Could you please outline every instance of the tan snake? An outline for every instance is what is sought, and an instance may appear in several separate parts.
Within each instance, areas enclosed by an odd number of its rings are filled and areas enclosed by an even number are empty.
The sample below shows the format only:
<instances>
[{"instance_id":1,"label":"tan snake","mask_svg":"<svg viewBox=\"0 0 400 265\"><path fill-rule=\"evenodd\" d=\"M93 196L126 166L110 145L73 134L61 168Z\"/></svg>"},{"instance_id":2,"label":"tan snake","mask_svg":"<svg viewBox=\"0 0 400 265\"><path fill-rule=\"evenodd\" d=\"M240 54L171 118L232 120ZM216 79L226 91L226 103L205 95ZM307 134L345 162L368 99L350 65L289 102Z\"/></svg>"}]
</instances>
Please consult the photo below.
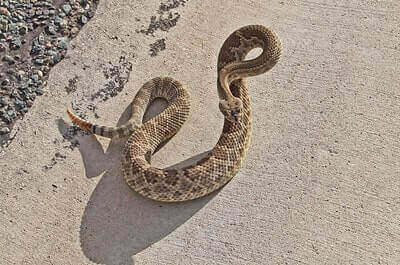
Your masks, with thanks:
<instances>
[{"instance_id":1,"label":"tan snake","mask_svg":"<svg viewBox=\"0 0 400 265\"><path fill-rule=\"evenodd\" d=\"M189 96L181 83L168 77L159 77L146 82L138 92L132 102L132 114L130 119L125 125L118 127L108 127L96 125L81 119L67 109L68 115L79 127L94 134L109 138L129 136L123 150L122 171L127 184L134 190L144 196L157 201L172 202L190 200L204 196L220 188L233 178L241 167L250 142L251 132L251 110L248 91L244 78L262 74L271 69L278 61L281 51L281 45L277 35L264 26L256 25L250 25L241 28L232 33L223 44L218 57L218 79L217 84L220 101L219 108L225 118L222 133L216 145L209 153L207 157L196 163L181 169L161 169L150 166L150 157L159 145L176 134L187 118L189 113ZM160 97L166 99L168 104L165 110L142 125L142 118L147 107L154 99ZM254 59L245 60L246 55L254 48L262 48L262 53Z\"/></svg>"}]
</instances>

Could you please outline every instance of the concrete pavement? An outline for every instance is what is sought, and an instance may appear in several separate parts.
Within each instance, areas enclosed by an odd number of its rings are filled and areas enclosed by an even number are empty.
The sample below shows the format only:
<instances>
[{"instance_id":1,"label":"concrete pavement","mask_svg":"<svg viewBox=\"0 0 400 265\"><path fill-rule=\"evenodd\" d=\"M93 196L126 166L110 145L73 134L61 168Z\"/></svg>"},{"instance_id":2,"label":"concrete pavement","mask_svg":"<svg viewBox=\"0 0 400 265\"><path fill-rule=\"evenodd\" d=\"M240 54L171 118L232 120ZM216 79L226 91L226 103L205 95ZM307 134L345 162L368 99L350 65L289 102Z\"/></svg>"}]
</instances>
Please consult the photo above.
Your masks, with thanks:
<instances>
[{"instance_id":1,"label":"concrete pavement","mask_svg":"<svg viewBox=\"0 0 400 265\"><path fill-rule=\"evenodd\" d=\"M215 1L150 1L112 0L100 2L96 15L70 44L68 57L52 69L46 93L36 101L28 114L16 124L17 136L0 159L0 214L1 264L331 264L400 264L400 153L400 101L400 65L399 23L400 1L290 1L265 1L243 0ZM151 78L162 75L174 77L187 85L192 101L191 114L181 131L153 158L155 166L168 166L189 159L212 148L220 134L223 118L218 109L216 85L216 59L220 46L231 32L246 24L262 24L271 28L280 36L284 48L280 62L267 74L249 79L254 115L253 139L244 167L234 179L219 192L195 201L176 204L157 203L143 198L131 191L123 181L119 167L121 141L85 136L74 136L65 109L71 105L91 121L111 126L127 120L129 103L141 85ZM163 103L159 102L150 112L157 112Z\"/></svg>"}]
</instances>

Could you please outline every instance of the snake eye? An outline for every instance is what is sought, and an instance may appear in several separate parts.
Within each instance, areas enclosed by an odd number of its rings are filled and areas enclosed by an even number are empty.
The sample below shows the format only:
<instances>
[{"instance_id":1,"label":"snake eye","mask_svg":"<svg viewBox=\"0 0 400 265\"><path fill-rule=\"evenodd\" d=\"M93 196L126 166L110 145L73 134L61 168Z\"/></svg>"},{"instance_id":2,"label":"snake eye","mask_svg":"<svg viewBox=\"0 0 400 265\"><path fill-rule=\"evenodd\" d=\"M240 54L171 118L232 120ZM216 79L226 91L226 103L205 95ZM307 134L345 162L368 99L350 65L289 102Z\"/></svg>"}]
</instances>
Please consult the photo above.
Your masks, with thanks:
<instances>
[{"instance_id":1,"label":"snake eye","mask_svg":"<svg viewBox=\"0 0 400 265\"><path fill-rule=\"evenodd\" d=\"M231 116L235 122L239 122L240 118L241 118L240 111L238 110L233 110L230 112Z\"/></svg>"}]
</instances>

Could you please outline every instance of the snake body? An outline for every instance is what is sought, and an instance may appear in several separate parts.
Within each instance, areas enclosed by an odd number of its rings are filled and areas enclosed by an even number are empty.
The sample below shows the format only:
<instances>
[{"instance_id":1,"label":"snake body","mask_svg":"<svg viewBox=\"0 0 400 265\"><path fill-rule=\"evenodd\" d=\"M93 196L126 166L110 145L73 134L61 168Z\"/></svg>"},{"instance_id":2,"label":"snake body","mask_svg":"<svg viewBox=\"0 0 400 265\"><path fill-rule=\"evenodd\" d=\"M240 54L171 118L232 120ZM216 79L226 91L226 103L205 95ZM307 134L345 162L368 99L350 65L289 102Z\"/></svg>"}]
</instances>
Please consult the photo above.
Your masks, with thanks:
<instances>
[{"instance_id":1,"label":"snake body","mask_svg":"<svg viewBox=\"0 0 400 265\"><path fill-rule=\"evenodd\" d=\"M122 163L122 171L127 184L134 190L144 196L157 201L172 202L191 200L204 196L220 188L233 178L241 167L250 143L251 131L251 108L245 78L262 74L271 69L278 61L281 51L281 45L278 37L266 27L258 25L250 25L241 28L232 33L223 44L218 57L218 76L217 87L220 100L219 107L225 117L222 133L214 148L202 160L181 169L161 169L151 166L150 161L151 156L159 145L175 135L188 117L190 107L188 94L181 83L169 77L160 77L152 79L143 85L136 95L132 103L132 115L130 119L125 125L118 127L108 127L96 125L81 119L68 110L69 117L81 128L95 134L109 138L129 136L123 150ZM161 97L168 101L167 109L142 125L142 118L147 107L154 99ZM254 59L245 60L246 55L254 48L262 48L262 53Z\"/></svg>"}]
</instances>

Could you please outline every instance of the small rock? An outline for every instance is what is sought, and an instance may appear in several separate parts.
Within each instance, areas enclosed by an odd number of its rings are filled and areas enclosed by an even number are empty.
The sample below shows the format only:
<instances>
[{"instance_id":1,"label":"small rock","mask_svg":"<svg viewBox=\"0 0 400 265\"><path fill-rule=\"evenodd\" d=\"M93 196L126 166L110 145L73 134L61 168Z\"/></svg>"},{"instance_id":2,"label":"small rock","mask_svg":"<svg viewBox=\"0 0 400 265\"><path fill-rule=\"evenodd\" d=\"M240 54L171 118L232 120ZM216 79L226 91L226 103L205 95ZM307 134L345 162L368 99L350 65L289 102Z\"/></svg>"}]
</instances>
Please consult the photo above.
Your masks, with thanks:
<instances>
[{"instance_id":1,"label":"small rock","mask_svg":"<svg viewBox=\"0 0 400 265\"><path fill-rule=\"evenodd\" d=\"M18 81L22 81L23 76L24 75L20 73L20 72L19 70L16 74L16 77ZM22 72L24 73L23 70Z\"/></svg>"},{"instance_id":2,"label":"small rock","mask_svg":"<svg viewBox=\"0 0 400 265\"><path fill-rule=\"evenodd\" d=\"M11 15L11 14L8 10L8 9L4 7L0 7L0 14L3 15L10 17Z\"/></svg>"},{"instance_id":3,"label":"small rock","mask_svg":"<svg viewBox=\"0 0 400 265\"><path fill-rule=\"evenodd\" d=\"M71 33L70 32L69 30L65 28L65 29L62 30L62 34L63 36L67 36Z\"/></svg>"},{"instance_id":4,"label":"small rock","mask_svg":"<svg viewBox=\"0 0 400 265\"><path fill-rule=\"evenodd\" d=\"M56 34L56 30L54 26L52 25L48 25L46 28L46 32L51 35L55 35Z\"/></svg>"},{"instance_id":5,"label":"small rock","mask_svg":"<svg viewBox=\"0 0 400 265\"><path fill-rule=\"evenodd\" d=\"M50 70L51 69L47 66L43 66L39 69L45 74L48 73Z\"/></svg>"},{"instance_id":6,"label":"small rock","mask_svg":"<svg viewBox=\"0 0 400 265\"><path fill-rule=\"evenodd\" d=\"M37 93L35 94L42 95L44 92L45 91L41 88L36 88L35 92Z\"/></svg>"},{"instance_id":7,"label":"small rock","mask_svg":"<svg viewBox=\"0 0 400 265\"><path fill-rule=\"evenodd\" d=\"M2 59L3 61L8 62L9 66L10 65L15 63L15 61L11 56L7 55L5 55Z\"/></svg>"},{"instance_id":8,"label":"small rock","mask_svg":"<svg viewBox=\"0 0 400 265\"><path fill-rule=\"evenodd\" d=\"M36 83L39 81L39 76L37 74L33 74L31 77L31 78L35 84Z\"/></svg>"},{"instance_id":9,"label":"small rock","mask_svg":"<svg viewBox=\"0 0 400 265\"><path fill-rule=\"evenodd\" d=\"M39 15L40 17L43 13L41 9L37 9L35 12L35 16L39 17Z\"/></svg>"},{"instance_id":10,"label":"small rock","mask_svg":"<svg viewBox=\"0 0 400 265\"><path fill-rule=\"evenodd\" d=\"M2 120L7 123L10 123L12 121L11 117L10 117L6 114L5 113L1 115Z\"/></svg>"},{"instance_id":11,"label":"small rock","mask_svg":"<svg viewBox=\"0 0 400 265\"><path fill-rule=\"evenodd\" d=\"M72 35L76 35L78 33L79 29L78 27L73 27L70 32L71 32Z\"/></svg>"},{"instance_id":12,"label":"small rock","mask_svg":"<svg viewBox=\"0 0 400 265\"><path fill-rule=\"evenodd\" d=\"M54 24L58 26L60 26L60 25L63 21L63 19L61 17L57 16L56 16L54 20Z\"/></svg>"},{"instance_id":13,"label":"small rock","mask_svg":"<svg viewBox=\"0 0 400 265\"><path fill-rule=\"evenodd\" d=\"M7 115L9 115L11 117L15 117L16 115L16 114L13 110L9 110L8 112L7 110Z\"/></svg>"},{"instance_id":14,"label":"small rock","mask_svg":"<svg viewBox=\"0 0 400 265\"><path fill-rule=\"evenodd\" d=\"M38 59L34 59L33 63L34 61L34 64L39 65L43 65L44 64L44 60L40 58L36 58Z\"/></svg>"},{"instance_id":15,"label":"small rock","mask_svg":"<svg viewBox=\"0 0 400 265\"><path fill-rule=\"evenodd\" d=\"M66 4L62 6L62 9L67 16L70 12L71 12L72 8L69 4Z\"/></svg>"},{"instance_id":16,"label":"small rock","mask_svg":"<svg viewBox=\"0 0 400 265\"><path fill-rule=\"evenodd\" d=\"M57 54L58 53L54 50L50 49L46 51L45 54L47 56L53 56ZM49 48L53 46L51 45L53 44L49 43L50 47Z\"/></svg>"},{"instance_id":17,"label":"small rock","mask_svg":"<svg viewBox=\"0 0 400 265\"><path fill-rule=\"evenodd\" d=\"M37 19L36 17L33 21L33 27L35 28L41 25L41 22L37 20Z\"/></svg>"},{"instance_id":18,"label":"small rock","mask_svg":"<svg viewBox=\"0 0 400 265\"><path fill-rule=\"evenodd\" d=\"M41 79L43 76L43 72L39 70L38 69L36 73Z\"/></svg>"},{"instance_id":19,"label":"small rock","mask_svg":"<svg viewBox=\"0 0 400 265\"><path fill-rule=\"evenodd\" d=\"M15 70L10 68L10 69L7 70L7 74L9 74L11 76L15 76L16 75L16 71Z\"/></svg>"},{"instance_id":20,"label":"small rock","mask_svg":"<svg viewBox=\"0 0 400 265\"><path fill-rule=\"evenodd\" d=\"M58 53L57 53L51 57L50 65L51 63L51 65L55 65L57 63L61 61L61 55Z\"/></svg>"},{"instance_id":21,"label":"small rock","mask_svg":"<svg viewBox=\"0 0 400 265\"><path fill-rule=\"evenodd\" d=\"M88 20L86 16L84 15L83 14L80 18L79 22L84 25L85 24L89 21Z\"/></svg>"},{"instance_id":22,"label":"small rock","mask_svg":"<svg viewBox=\"0 0 400 265\"><path fill-rule=\"evenodd\" d=\"M8 79L4 79L1 84L1 85L5 86L9 84L10 82L10 80Z\"/></svg>"},{"instance_id":23,"label":"small rock","mask_svg":"<svg viewBox=\"0 0 400 265\"><path fill-rule=\"evenodd\" d=\"M52 47L52 43L49 41L48 40L45 44L45 47L49 49L53 48Z\"/></svg>"},{"instance_id":24,"label":"small rock","mask_svg":"<svg viewBox=\"0 0 400 265\"><path fill-rule=\"evenodd\" d=\"M22 15L18 14L15 14L15 18L16 17L18 21L24 21L24 16L25 18L23 11L22 13L21 11Z\"/></svg>"},{"instance_id":25,"label":"small rock","mask_svg":"<svg viewBox=\"0 0 400 265\"><path fill-rule=\"evenodd\" d=\"M58 38L57 41L58 39L58 44L57 46L61 49L67 49L68 42L66 38Z\"/></svg>"},{"instance_id":26,"label":"small rock","mask_svg":"<svg viewBox=\"0 0 400 265\"><path fill-rule=\"evenodd\" d=\"M40 33L38 37L37 38L37 39L39 43L40 44L44 44L45 40L46 42L45 34L41 33Z\"/></svg>"},{"instance_id":27,"label":"small rock","mask_svg":"<svg viewBox=\"0 0 400 265\"><path fill-rule=\"evenodd\" d=\"M13 89L11 93L10 97L15 98L20 98L20 96L17 90L15 89Z\"/></svg>"},{"instance_id":28,"label":"small rock","mask_svg":"<svg viewBox=\"0 0 400 265\"><path fill-rule=\"evenodd\" d=\"M93 10L92 10L88 12L87 15L90 19L91 18L94 17L95 13Z\"/></svg>"},{"instance_id":29,"label":"small rock","mask_svg":"<svg viewBox=\"0 0 400 265\"><path fill-rule=\"evenodd\" d=\"M21 40L18 38L16 38L12 40L10 44L10 48L14 50L16 50L20 48L22 44Z\"/></svg>"},{"instance_id":30,"label":"small rock","mask_svg":"<svg viewBox=\"0 0 400 265\"><path fill-rule=\"evenodd\" d=\"M34 40L33 40L32 44L32 48L30 53L33 55L36 54L40 54L40 53L42 50L43 49L39 43L40 42L36 39Z\"/></svg>"},{"instance_id":31,"label":"small rock","mask_svg":"<svg viewBox=\"0 0 400 265\"><path fill-rule=\"evenodd\" d=\"M0 131L0 135L2 135L10 133L10 129L7 127L3 127L5 128L1 128Z\"/></svg>"},{"instance_id":32,"label":"small rock","mask_svg":"<svg viewBox=\"0 0 400 265\"><path fill-rule=\"evenodd\" d=\"M16 99L15 102L15 106L17 110L20 110L26 107L26 103L25 102L18 99Z\"/></svg>"},{"instance_id":33,"label":"small rock","mask_svg":"<svg viewBox=\"0 0 400 265\"><path fill-rule=\"evenodd\" d=\"M28 31L28 27L26 25L22 25L24 26L19 27L19 33L22 35L26 34Z\"/></svg>"},{"instance_id":34,"label":"small rock","mask_svg":"<svg viewBox=\"0 0 400 265\"><path fill-rule=\"evenodd\" d=\"M28 31L33 31L33 25L30 21L27 25Z\"/></svg>"},{"instance_id":35,"label":"small rock","mask_svg":"<svg viewBox=\"0 0 400 265\"><path fill-rule=\"evenodd\" d=\"M29 100L30 98L30 94L27 90L23 90L21 94L21 97L25 100Z\"/></svg>"},{"instance_id":36,"label":"small rock","mask_svg":"<svg viewBox=\"0 0 400 265\"><path fill-rule=\"evenodd\" d=\"M55 157L65 159L66 157L66 155L64 155L58 152L56 152L55 155Z\"/></svg>"},{"instance_id":37,"label":"small rock","mask_svg":"<svg viewBox=\"0 0 400 265\"><path fill-rule=\"evenodd\" d=\"M0 19L0 30L4 31L2 32L7 32L8 30L8 22L9 24L8 20L2 19Z\"/></svg>"},{"instance_id":38,"label":"small rock","mask_svg":"<svg viewBox=\"0 0 400 265\"><path fill-rule=\"evenodd\" d=\"M8 26L8 31L15 32L18 28L16 24L14 23L10 23Z\"/></svg>"}]
</instances>

